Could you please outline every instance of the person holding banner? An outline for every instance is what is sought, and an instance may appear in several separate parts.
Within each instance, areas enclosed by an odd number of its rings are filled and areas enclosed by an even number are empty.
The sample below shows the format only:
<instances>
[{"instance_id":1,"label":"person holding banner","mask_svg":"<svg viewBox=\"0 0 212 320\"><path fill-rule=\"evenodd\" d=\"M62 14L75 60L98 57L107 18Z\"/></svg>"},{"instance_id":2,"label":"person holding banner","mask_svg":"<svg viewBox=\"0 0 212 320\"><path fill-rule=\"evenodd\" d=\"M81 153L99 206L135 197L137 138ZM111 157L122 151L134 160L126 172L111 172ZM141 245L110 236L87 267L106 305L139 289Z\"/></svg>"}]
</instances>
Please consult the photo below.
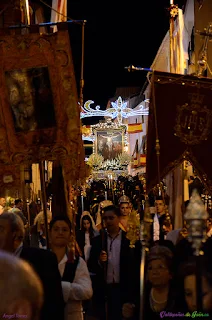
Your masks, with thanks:
<instances>
[{"instance_id":1,"label":"person holding banner","mask_svg":"<svg viewBox=\"0 0 212 320\"><path fill-rule=\"evenodd\" d=\"M120 216L120 209L113 205L109 205L103 209L102 218L105 229L102 229L99 236L93 238L88 266L90 272L96 274L96 280L97 286L95 289L94 294L96 298L96 306L99 319L120 320L127 314L127 316L133 317L135 305L134 292L135 285L134 280L135 267L134 252L130 247L130 240L126 238L126 233L119 228Z\"/></svg>"}]
</instances>

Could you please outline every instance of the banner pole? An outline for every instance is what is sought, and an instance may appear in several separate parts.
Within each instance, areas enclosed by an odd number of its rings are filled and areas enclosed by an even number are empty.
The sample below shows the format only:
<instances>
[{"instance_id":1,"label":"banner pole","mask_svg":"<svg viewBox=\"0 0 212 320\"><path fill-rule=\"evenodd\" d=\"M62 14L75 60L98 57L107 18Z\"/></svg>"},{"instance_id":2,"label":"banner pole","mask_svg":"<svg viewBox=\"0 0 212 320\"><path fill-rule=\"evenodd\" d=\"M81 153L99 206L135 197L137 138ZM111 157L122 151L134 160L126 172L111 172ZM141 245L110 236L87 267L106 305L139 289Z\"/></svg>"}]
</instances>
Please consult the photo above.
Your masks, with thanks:
<instances>
[{"instance_id":1,"label":"banner pole","mask_svg":"<svg viewBox=\"0 0 212 320\"><path fill-rule=\"evenodd\" d=\"M154 76L154 72L153 70L152 80L153 78L152 82L153 102L154 117L155 123L156 141L155 147L157 159L157 167L158 181L160 187L160 180L161 182L160 175L160 146L158 130L157 119L156 107L155 98L155 89L154 82L155 84Z\"/></svg>"},{"instance_id":2,"label":"banner pole","mask_svg":"<svg viewBox=\"0 0 212 320\"><path fill-rule=\"evenodd\" d=\"M170 72L173 73L174 71L174 63L173 46L173 40L174 24L174 17L172 15L172 9L174 6L174 0L170 0L170 24L169 29L170 45L170 49L169 47L170 53Z\"/></svg>"},{"instance_id":3,"label":"banner pole","mask_svg":"<svg viewBox=\"0 0 212 320\"><path fill-rule=\"evenodd\" d=\"M44 171L45 171L44 165L44 161L43 160L39 162L40 175L41 185L42 200L43 204L44 221L45 225L45 235L46 237L47 249L51 248L50 247L49 242L48 225L47 207L46 187L45 182L45 175Z\"/></svg>"}]
</instances>

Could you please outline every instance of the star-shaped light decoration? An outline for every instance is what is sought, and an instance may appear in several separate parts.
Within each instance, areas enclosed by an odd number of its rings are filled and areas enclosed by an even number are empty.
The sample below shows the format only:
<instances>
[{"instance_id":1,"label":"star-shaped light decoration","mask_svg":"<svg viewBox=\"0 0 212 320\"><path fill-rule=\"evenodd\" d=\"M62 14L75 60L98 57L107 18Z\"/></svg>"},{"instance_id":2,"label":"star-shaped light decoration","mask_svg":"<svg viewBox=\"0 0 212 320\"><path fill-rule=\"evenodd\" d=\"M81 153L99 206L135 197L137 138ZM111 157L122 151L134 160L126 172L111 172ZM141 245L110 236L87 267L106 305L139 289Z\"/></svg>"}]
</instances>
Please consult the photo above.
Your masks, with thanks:
<instances>
[{"instance_id":1,"label":"star-shaped light decoration","mask_svg":"<svg viewBox=\"0 0 212 320\"><path fill-rule=\"evenodd\" d=\"M134 109L128 108L127 106L128 102L123 102L122 98L119 96L117 100L115 102L111 102L112 107L105 110L101 110L99 105L94 109L89 106L93 103L95 103L91 100L88 100L84 105L84 107L82 107L82 111L80 114L81 118L97 116L110 117L113 119L117 118L119 124L123 123L122 122L122 118L127 118L132 116L141 115L148 115L149 113L149 108L144 105L141 103L138 108ZM145 100L144 103L148 102L148 100Z\"/></svg>"},{"instance_id":2,"label":"star-shaped light decoration","mask_svg":"<svg viewBox=\"0 0 212 320\"><path fill-rule=\"evenodd\" d=\"M117 118L119 124L123 123L122 122L122 118L124 117L127 118L129 113L133 110L129 108L127 108L127 102L123 102L121 97L119 96L116 102L111 102L112 108L109 108L108 111L109 112L112 114L112 118Z\"/></svg>"},{"instance_id":3,"label":"star-shaped light decoration","mask_svg":"<svg viewBox=\"0 0 212 320\"><path fill-rule=\"evenodd\" d=\"M122 98L119 96L116 102L111 102L112 108L107 109L107 111L110 115L111 114L112 119L117 118L119 124L123 123L122 122L122 118L127 118L131 116L140 115L148 115L148 110L142 105L140 109L136 110L132 109L127 107L128 102L123 102Z\"/></svg>"}]
</instances>

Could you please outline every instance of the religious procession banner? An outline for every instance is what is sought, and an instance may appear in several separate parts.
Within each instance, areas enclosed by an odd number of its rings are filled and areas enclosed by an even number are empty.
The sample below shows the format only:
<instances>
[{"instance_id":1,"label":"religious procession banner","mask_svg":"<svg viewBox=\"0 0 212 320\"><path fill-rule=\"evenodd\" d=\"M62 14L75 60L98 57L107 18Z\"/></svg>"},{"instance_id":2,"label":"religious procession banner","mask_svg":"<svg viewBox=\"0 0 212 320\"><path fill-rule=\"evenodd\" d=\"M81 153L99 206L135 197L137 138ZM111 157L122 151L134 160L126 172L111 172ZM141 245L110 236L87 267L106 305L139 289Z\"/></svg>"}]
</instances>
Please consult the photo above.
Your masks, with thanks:
<instances>
[{"instance_id":1,"label":"religious procession banner","mask_svg":"<svg viewBox=\"0 0 212 320\"><path fill-rule=\"evenodd\" d=\"M211 164L212 152L212 83L211 79L160 72L155 71L152 75L151 86L150 111L149 112L147 142L147 186L148 190L155 186L167 173L171 171L185 160L189 160L197 171L207 188L212 192L212 168Z\"/></svg>"},{"instance_id":2,"label":"religious procession banner","mask_svg":"<svg viewBox=\"0 0 212 320\"><path fill-rule=\"evenodd\" d=\"M83 177L84 159L84 154L81 133L80 111L78 104L78 96L68 30L66 25L62 24L58 26L58 32L51 34L40 34L39 30L39 26L33 26L27 34L6 34L2 30L0 34L0 115L0 162L4 165L17 165L25 163L29 164L38 162L42 160L59 160L64 167L67 179L75 181Z\"/></svg>"}]
</instances>

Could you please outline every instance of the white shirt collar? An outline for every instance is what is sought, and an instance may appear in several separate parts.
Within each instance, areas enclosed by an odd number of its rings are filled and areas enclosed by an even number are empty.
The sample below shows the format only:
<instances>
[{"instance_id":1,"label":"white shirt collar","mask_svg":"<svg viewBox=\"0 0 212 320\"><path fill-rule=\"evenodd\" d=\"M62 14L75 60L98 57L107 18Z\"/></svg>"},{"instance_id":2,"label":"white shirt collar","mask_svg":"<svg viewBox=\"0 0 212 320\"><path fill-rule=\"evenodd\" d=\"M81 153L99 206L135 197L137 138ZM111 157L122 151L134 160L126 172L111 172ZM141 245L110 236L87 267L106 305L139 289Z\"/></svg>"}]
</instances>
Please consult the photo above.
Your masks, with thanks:
<instances>
[{"instance_id":1,"label":"white shirt collar","mask_svg":"<svg viewBox=\"0 0 212 320\"><path fill-rule=\"evenodd\" d=\"M61 261L58 263L58 267L61 277L63 276L65 269L66 263L68 260L68 258L66 254L65 254Z\"/></svg>"},{"instance_id":2,"label":"white shirt collar","mask_svg":"<svg viewBox=\"0 0 212 320\"><path fill-rule=\"evenodd\" d=\"M65 254L61 261L60 261L58 265L60 265L65 264L68 260L68 258L66 254Z\"/></svg>"}]
</instances>

